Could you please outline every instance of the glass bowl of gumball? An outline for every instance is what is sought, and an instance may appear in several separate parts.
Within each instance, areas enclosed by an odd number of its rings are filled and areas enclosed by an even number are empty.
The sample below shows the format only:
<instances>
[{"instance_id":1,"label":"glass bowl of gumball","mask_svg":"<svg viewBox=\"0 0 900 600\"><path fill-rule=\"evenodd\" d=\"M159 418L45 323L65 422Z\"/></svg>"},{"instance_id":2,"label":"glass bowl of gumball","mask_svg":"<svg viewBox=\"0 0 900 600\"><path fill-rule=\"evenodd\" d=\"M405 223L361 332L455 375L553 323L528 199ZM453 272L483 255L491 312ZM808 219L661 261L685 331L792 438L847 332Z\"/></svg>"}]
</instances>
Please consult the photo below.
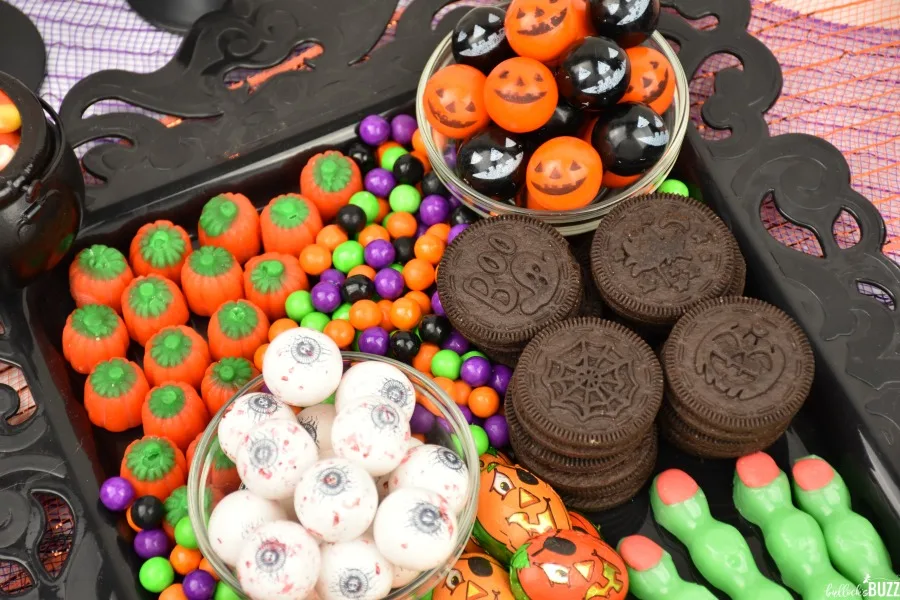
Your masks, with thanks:
<instances>
[{"instance_id":1,"label":"glass bowl of gumball","mask_svg":"<svg viewBox=\"0 0 900 600\"><path fill-rule=\"evenodd\" d=\"M674 51L656 29L660 13L659 0L512 0L507 6L476 7L461 19L452 33L440 43L426 65L418 86L416 110L422 137L433 168L450 193L482 216L509 214L532 215L556 227L566 236L594 230L602 216L624 199L657 190L674 166L690 119L688 80Z\"/></svg>"},{"instance_id":2,"label":"glass bowl of gumball","mask_svg":"<svg viewBox=\"0 0 900 600\"><path fill-rule=\"evenodd\" d=\"M191 462L188 483L188 509L200 550L223 581L253 600L276 598L365 598L369 600L420 598L441 582L461 554L473 528L477 508L479 459L467 422L450 397L421 373L402 363L383 357L341 350L325 335L307 328L293 328L274 338L264 356L262 374L241 390L215 416L198 443ZM425 435L410 435L412 420L417 431L429 431Z\"/></svg>"}]
</instances>

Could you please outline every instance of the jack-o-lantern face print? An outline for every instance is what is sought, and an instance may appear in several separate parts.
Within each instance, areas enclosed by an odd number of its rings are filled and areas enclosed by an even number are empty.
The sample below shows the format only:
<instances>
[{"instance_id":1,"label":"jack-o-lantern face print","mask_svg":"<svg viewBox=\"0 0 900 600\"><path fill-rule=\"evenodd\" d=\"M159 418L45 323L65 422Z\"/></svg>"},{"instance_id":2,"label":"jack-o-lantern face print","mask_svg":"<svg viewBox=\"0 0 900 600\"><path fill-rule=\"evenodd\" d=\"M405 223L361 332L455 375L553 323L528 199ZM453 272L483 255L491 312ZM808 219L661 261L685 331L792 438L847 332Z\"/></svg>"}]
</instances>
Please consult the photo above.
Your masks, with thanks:
<instances>
[{"instance_id":1,"label":"jack-o-lantern face print","mask_svg":"<svg viewBox=\"0 0 900 600\"><path fill-rule=\"evenodd\" d=\"M502 128L515 133L524 133L536 130L545 124L553 114L557 105L558 91L553 75L547 67L532 58L516 57L502 62L493 69L487 78L484 89L487 112L491 119Z\"/></svg>"},{"instance_id":2,"label":"jack-o-lantern face print","mask_svg":"<svg viewBox=\"0 0 900 600\"><path fill-rule=\"evenodd\" d=\"M572 529L579 532L588 534L588 535L597 539L602 539L598 527L591 522L587 517L577 512L569 511L570 520L572 524Z\"/></svg>"},{"instance_id":3,"label":"jack-o-lantern face print","mask_svg":"<svg viewBox=\"0 0 900 600\"><path fill-rule=\"evenodd\" d=\"M433 600L515 600L509 585L509 575L502 565L490 556L480 553L464 553L450 571L442 584L434 588Z\"/></svg>"},{"instance_id":4,"label":"jack-o-lantern face print","mask_svg":"<svg viewBox=\"0 0 900 600\"><path fill-rule=\"evenodd\" d=\"M592 146L598 151L606 171L625 177L642 174L656 164L664 154L670 138L664 119L652 109L642 104L634 103L621 103L607 110L595 126L592 135Z\"/></svg>"},{"instance_id":5,"label":"jack-o-lantern face print","mask_svg":"<svg viewBox=\"0 0 900 600\"><path fill-rule=\"evenodd\" d=\"M578 16L572 6L572 0L513 0L507 9L505 20L506 35L514 51L520 56L533 58L542 62L551 62L564 52L568 46L583 37L584 27L578 24Z\"/></svg>"},{"instance_id":6,"label":"jack-o-lantern face print","mask_svg":"<svg viewBox=\"0 0 900 600\"><path fill-rule=\"evenodd\" d=\"M670 63L663 54L656 50L651 48L640 46L625 50L631 63L631 76L625 94L622 98L621 102L633 102L645 104L661 115L671 106L675 92L675 75Z\"/></svg>"},{"instance_id":7,"label":"jack-o-lantern face print","mask_svg":"<svg viewBox=\"0 0 900 600\"><path fill-rule=\"evenodd\" d=\"M590 0L592 22L599 35L615 40L623 48L634 47L642 43L656 30L660 15L660 0Z\"/></svg>"},{"instance_id":8,"label":"jack-o-lantern face print","mask_svg":"<svg viewBox=\"0 0 900 600\"><path fill-rule=\"evenodd\" d=\"M515 55L511 48L505 33L504 24L505 14L502 8L485 6L472 9L456 25L451 40L451 49L457 63L472 66L486 74L499 63Z\"/></svg>"},{"instance_id":9,"label":"jack-o-lantern face print","mask_svg":"<svg viewBox=\"0 0 900 600\"><path fill-rule=\"evenodd\" d=\"M484 101L485 76L475 68L465 65L449 65L435 73L429 80L423 95L425 114L432 127L440 133L452 139L462 139L468 137L486 126L489 120Z\"/></svg>"},{"instance_id":10,"label":"jack-o-lantern face print","mask_svg":"<svg viewBox=\"0 0 900 600\"><path fill-rule=\"evenodd\" d=\"M539 147L532 156L527 166L526 177L529 199L536 208L541 207L547 210L568 210L586 206L595 198L600 189L603 175L603 167L600 157L591 145L578 138L565 136L552 139Z\"/></svg>"},{"instance_id":11,"label":"jack-o-lantern face print","mask_svg":"<svg viewBox=\"0 0 900 600\"><path fill-rule=\"evenodd\" d=\"M627 87L631 70L630 62L624 50L609 39L596 37L587 37L582 42L571 47L563 56L556 77L560 95L573 106L588 110L598 110L614 104L620 100Z\"/></svg>"}]
</instances>

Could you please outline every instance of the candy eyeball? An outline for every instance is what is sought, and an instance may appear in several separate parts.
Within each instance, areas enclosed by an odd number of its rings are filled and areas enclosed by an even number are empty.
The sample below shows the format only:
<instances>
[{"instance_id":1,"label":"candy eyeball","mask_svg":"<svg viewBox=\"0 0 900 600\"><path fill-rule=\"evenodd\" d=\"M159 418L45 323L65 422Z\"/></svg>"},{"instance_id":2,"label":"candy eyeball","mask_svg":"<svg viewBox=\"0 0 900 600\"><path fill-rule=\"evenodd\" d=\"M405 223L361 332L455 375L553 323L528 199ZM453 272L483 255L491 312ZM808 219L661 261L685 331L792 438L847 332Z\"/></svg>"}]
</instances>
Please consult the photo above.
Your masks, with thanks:
<instances>
[{"instance_id":1,"label":"candy eyeball","mask_svg":"<svg viewBox=\"0 0 900 600\"><path fill-rule=\"evenodd\" d=\"M424 442L423 442L417 438L411 436L408 445L408 450L416 447L424 445Z\"/></svg>"},{"instance_id":2,"label":"candy eyeball","mask_svg":"<svg viewBox=\"0 0 900 600\"><path fill-rule=\"evenodd\" d=\"M294 497L295 508L298 519L317 540L329 542L343 542L356 539L368 530L371 525L378 507L379 498L373 479L362 467L345 459L320 460L305 472L297 485Z\"/></svg>"},{"instance_id":3,"label":"candy eyeball","mask_svg":"<svg viewBox=\"0 0 900 600\"><path fill-rule=\"evenodd\" d=\"M371 539L363 537L355 540L323 545L321 549L321 566L316 590L322 600L379 600L389 595L393 581L393 566L381 554Z\"/></svg>"},{"instance_id":4,"label":"candy eyeball","mask_svg":"<svg viewBox=\"0 0 900 600\"><path fill-rule=\"evenodd\" d=\"M218 439L220 447L229 459L236 461L238 449L248 431L258 424L271 420L295 420L295 415L288 405L276 399L273 395L259 392L253 392L237 398L221 420L218 427Z\"/></svg>"},{"instance_id":5,"label":"candy eyeball","mask_svg":"<svg viewBox=\"0 0 900 600\"><path fill-rule=\"evenodd\" d=\"M392 472L376 478L375 481L376 488L379 498L379 502L383 501L383 500L390 492L389 486L391 477L394 473Z\"/></svg>"},{"instance_id":6,"label":"candy eyeball","mask_svg":"<svg viewBox=\"0 0 900 600\"><path fill-rule=\"evenodd\" d=\"M421 572L417 570L404 568L397 565L392 565L393 571L393 577L392 588L401 588L410 584Z\"/></svg>"},{"instance_id":7,"label":"candy eyeball","mask_svg":"<svg viewBox=\"0 0 900 600\"><path fill-rule=\"evenodd\" d=\"M434 491L419 488L401 488L387 496L378 508L373 527L374 539L379 550L393 564L404 568L422 571L437 567L449 559L453 551L458 526L456 518L446 501Z\"/></svg>"},{"instance_id":8,"label":"candy eyeball","mask_svg":"<svg viewBox=\"0 0 900 600\"><path fill-rule=\"evenodd\" d=\"M408 422L411 419L416 402L415 390L411 382L402 371L392 365L371 361L358 363L347 370L343 377L336 393L335 406L338 412L375 397L393 404Z\"/></svg>"},{"instance_id":9,"label":"candy eyeball","mask_svg":"<svg viewBox=\"0 0 900 600\"><path fill-rule=\"evenodd\" d=\"M465 505L469 489L468 469L460 457L451 449L439 445L427 444L411 448L399 466L392 472L389 482L389 491L392 492L399 488L412 487L428 489L441 495L448 503L454 514L458 514Z\"/></svg>"},{"instance_id":10,"label":"candy eyeball","mask_svg":"<svg viewBox=\"0 0 900 600\"><path fill-rule=\"evenodd\" d=\"M259 497L248 490L239 490L224 497L213 509L208 524L208 536L212 547L218 557L230 567L236 566L239 553L245 542L260 526L272 522L286 519L285 510L277 502Z\"/></svg>"},{"instance_id":11,"label":"candy eyeball","mask_svg":"<svg viewBox=\"0 0 900 600\"><path fill-rule=\"evenodd\" d=\"M409 422L394 405L377 398L370 397L361 403L338 412L332 428L332 444L338 456L357 462L371 475L375 477L389 473L399 465L406 453L411 435Z\"/></svg>"},{"instance_id":12,"label":"candy eyeball","mask_svg":"<svg viewBox=\"0 0 900 600\"><path fill-rule=\"evenodd\" d=\"M276 500L292 496L296 487L304 472L319 459L315 443L306 430L295 421L275 420L262 423L250 430L239 448L236 463L239 476L246 487L251 491L264 498Z\"/></svg>"},{"instance_id":13,"label":"candy eyeball","mask_svg":"<svg viewBox=\"0 0 900 600\"><path fill-rule=\"evenodd\" d=\"M253 600L304 600L315 587L321 565L321 556L318 543L301 525L290 521L275 521L259 528L242 547L238 557L237 574L243 592Z\"/></svg>"},{"instance_id":14,"label":"candy eyeball","mask_svg":"<svg viewBox=\"0 0 900 600\"><path fill-rule=\"evenodd\" d=\"M334 419L336 415L336 410L334 405L326 404L319 404L303 409L297 416L297 421L301 426L305 428L315 442L317 447L320 451L332 449L331 432Z\"/></svg>"},{"instance_id":15,"label":"candy eyeball","mask_svg":"<svg viewBox=\"0 0 900 600\"><path fill-rule=\"evenodd\" d=\"M339 348L331 338L315 330L307 328L293 328L278 335L269 345L263 357L263 377L267 386L277 398L293 406L309 407L320 403L334 393L340 382L343 371L343 362Z\"/></svg>"}]
</instances>

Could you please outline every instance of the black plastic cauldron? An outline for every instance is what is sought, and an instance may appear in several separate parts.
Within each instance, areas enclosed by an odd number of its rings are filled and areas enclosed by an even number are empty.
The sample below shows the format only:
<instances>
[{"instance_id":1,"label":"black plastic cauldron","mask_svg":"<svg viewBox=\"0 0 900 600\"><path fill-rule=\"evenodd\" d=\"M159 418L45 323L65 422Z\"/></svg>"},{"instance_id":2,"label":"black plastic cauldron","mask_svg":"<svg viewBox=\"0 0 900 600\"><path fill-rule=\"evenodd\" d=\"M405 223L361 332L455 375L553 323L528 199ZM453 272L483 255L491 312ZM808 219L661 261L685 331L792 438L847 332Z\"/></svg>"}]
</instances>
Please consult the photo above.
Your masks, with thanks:
<instances>
[{"instance_id":1,"label":"black plastic cauldron","mask_svg":"<svg viewBox=\"0 0 900 600\"><path fill-rule=\"evenodd\" d=\"M72 149L67 143L58 115L16 78L0 71L0 88L18 108L22 120L20 145L9 163L0 173L0 291L25 285L35 277L55 266L70 249L80 226L84 199L84 182L78 162Z\"/></svg>"}]
</instances>

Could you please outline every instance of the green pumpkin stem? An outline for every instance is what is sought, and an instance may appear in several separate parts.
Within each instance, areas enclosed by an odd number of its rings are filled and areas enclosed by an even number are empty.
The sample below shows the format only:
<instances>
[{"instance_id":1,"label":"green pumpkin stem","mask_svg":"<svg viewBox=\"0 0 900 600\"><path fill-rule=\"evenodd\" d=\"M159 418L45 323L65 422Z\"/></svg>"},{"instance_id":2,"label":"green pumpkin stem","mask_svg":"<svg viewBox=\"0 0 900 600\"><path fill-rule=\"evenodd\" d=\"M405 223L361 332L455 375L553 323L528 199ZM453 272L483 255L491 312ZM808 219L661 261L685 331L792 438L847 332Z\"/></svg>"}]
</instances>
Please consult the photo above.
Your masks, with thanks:
<instances>
[{"instance_id":1,"label":"green pumpkin stem","mask_svg":"<svg viewBox=\"0 0 900 600\"><path fill-rule=\"evenodd\" d=\"M236 390L248 383L252 377L253 372L251 363L247 359L240 357L224 357L213 366L212 376L215 382L220 386Z\"/></svg>"},{"instance_id":2,"label":"green pumpkin stem","mask_svg":"<svg viewBox=\"0 0 900 600\"><path fill-rule=\"evenodd\" d=\"M90 384L94 391L103 398L121 398L131 391L137 380L137 376L133 367L127 360L120 358L114 358L97 365L90 376Z\"/></svg>"},{"instance_id":3,"label":"green pumpkin stem","mask_svg":"<svg viewBox=\"0 0 900 600\"><path fill-rule=\"evenodd\" d=\"M319 158L315 163L313 167L313 178L317 186L322 190L329 193L338 192L346 188L353 174L352 170L347 158L336 153L329 153Z\"/></svg>"},{"instance_id":4,"label":"green pumpkin stem","mask_svg":"<svg viewBox=\"0 0 900 600\"><path fill-rule=\"evenodd\" d=\"M140 242L140 254L152 267L162 269L175 265L181 260L187 250L185 241L178 230L172 226L165 224L159 224L146 231Z\"/></svg>"},{"instance_id":5,"label":"green pumpkin stem","mask_svg":"<svg viewBox=\"0 0 900 600\"><path fill-rule=\"evenodd\" d=\"M131 309L139 316L145 318L155 318L167 311L173 300L173 295L165 280L155 276L148 276L131 288L127 301Z\"/></svg>"},{"instance_id":6,"label":"green pumpkin stem","mask_svg":"<svg viewBox=\"0 0 900 600\"><path fill-rule=\"evenodd\" d=\"M199 223L200 227L209 235L213 237L219 236L226 232L231 226L239 213L239 208L234 202L224 195L217 195L207 202L202 211Z\"/></svg>"},{"instance_id":7,"label":"green pumpkin stem","mask_svg":"<svg viewBox=\"0 0 900 600\"><path fill-rule=\"evenodd\" d=\"M99 244L95 244L79 253L78 258L78 267L93 279L105 281L114 279L123 273L128 267L127 262L123 254L114 248Z\"/></svg>"},{"instance_id":8,"label":"green pumpkin stem","mask_svg":"<svg viewBox=\"0 0 900 600\"><path fill-rule=\"evenodd\" d=\"M228 271L235 264L235 260L231 254L226 250L222 248L214 246L205 246L192 253L189 259L190 268L197 273L203 276L213 278L220 276Z\"/></svg>"},{"instance_id":9,"label":"green pumpkin stem","mask_svg":"<svg viewBox=\"0 0 900 600\"><path fill-rule=\"evenodd\" d=\"M156 335L150 350L150 355L159 365L165 368L171 368L176 367L182 364L190 354L193 346L192 340L188 336L178 329L168 329Z\"/></svg>"},{"instance_id":10,"label":"green pumpkin stem","mask_svg":"<svg viewBox=\"0 0 900 600\"><path fill-rule=\"evenodd\" d=\"M309 207L295 195L284 195L275 199L271 206L270 210L272 222L278 227L284 229L290 229L301 226L307 219L309 215Z\"/></svg>"},{"instance_id":11,"label":"green pumpkin stem","mask_svg":"<svg viewBox=\"0 0 900 600\"><path fill-rule=\"evenodd\" d=\"M269 294L279 291L283 286L285 271L285 266L280 260L274 259L261 261L251 273L251 283L258 292L264 294Z\"/></svg>"},{"instance_id":12,"label":"green pumpkin stem","mask_svg":"<svg viewBox=\"0 0 900 600\"><path fill-rule=\"evenodd\" d=\"M148 400L150 412L156 417L162 419L170 419L175 417L180 414L184 407L186 402L184 391L177 385L170 384L159 387L152 391Z\"/></svg>"},{"instance_id":13,"label":"green pumpkin stem","mask_svg":"<svg viewBox=\"0 0 900 600\"><path fill-rule=\"evenodd\" d=\"M251 334L255 329L259 321L257 314L253 307L245 301L226 302L221 306L218 311L219 326L226 337L235 340L240 340L245 338Z\"/></svg>"},{"instance_id":14,"label":"green pumpkin stem","mask_svg":"<svg viewBox=\"0 0 900 600\"><path fill-rule=\"evenodd\" d=\"M166 477L176 465L175 456L175 450L172 444L163 438L146 438L136 442L129 452L126 458L126 465L128 469L139 481L146 482L157 481Z\"/></svg>"},{"instance_id":15,"label":"green pumpkin stem","mask_svg":"<svg viewBox=\"0 0 900 600\"><path fill-rule=\"evenodd\" d=\"M96 339L103 339L108 337L114 333L119 326L119 320L117 315L113 309L105 305L87 305L75 310L72 316L72 325L76 332L85 337Z\"/></svg>"}]
</instances>

